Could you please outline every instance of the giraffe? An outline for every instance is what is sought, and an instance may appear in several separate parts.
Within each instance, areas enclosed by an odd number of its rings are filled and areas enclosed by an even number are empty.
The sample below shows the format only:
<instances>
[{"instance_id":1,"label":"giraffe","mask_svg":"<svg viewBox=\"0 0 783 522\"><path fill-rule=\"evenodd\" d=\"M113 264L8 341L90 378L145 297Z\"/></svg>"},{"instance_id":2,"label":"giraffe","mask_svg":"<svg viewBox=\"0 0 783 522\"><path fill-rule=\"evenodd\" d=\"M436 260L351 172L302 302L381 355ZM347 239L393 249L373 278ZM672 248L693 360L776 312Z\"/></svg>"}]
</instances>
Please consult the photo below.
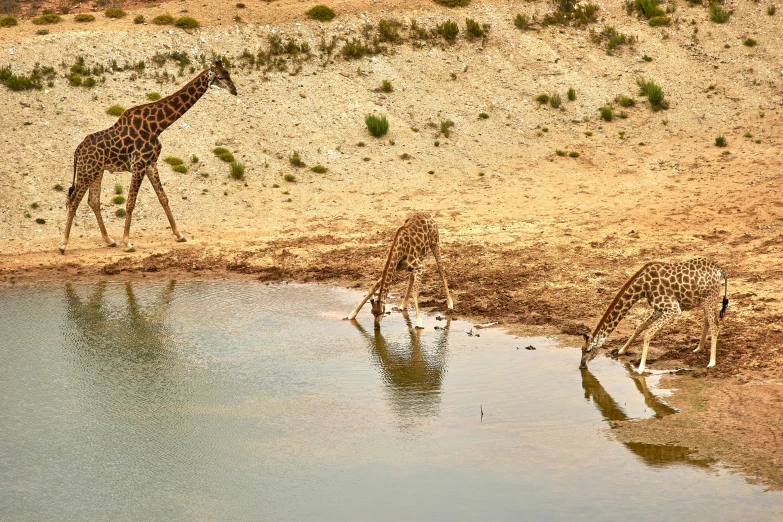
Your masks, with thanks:
<instances>
[{"instance_id":1,"label":"giraffe","mask_svg":"<svg viewBox=\"0 0 783 522\"><path fill-rule=\"evenodd\" d=\"M353 320L366 302L378 291L378 299L371 300L375 329L380 329L380 324L385 312L385 302L396 271L405 269L410 272L408 288L402 306L403 310L407 309L410 298L413 298L416 317L416 328L423 328L418 305L418 296L423 270L423 260L431 250L436 261L436 265L444 286L448 309L453 310L454 304L449 292L446 276L441 263L439 248L439 233L434 220L427 214L417 212L407 219L403 225L396 232L381 277L353 311L348 315L347 320Z\"/></svg>"},{"instance_id":2,"label":"giraffe","mask_svg":"<svg viewBox=\"0 0 783 522\"><path fill-rule=\"evenodd\" d=\"M681 312L703 307L704 319L703 329L699 345L693 352L700 352L704 346L708 330L711 337L711 353L708 368L716 365L717 340L719 329L718 319L723 318L728 304L726 272L713 262L699 257L677 263L650 262L646 264L625 283L607 309L591 336L585 335L580 368L586 368L589 361L593 359L605 341L634 304L644 297L653 309L651 315L639 325L617 354L623 355L641 332L650 327L645 336L640 364L636 372L643 374L650 341L659 330L680 318ZM724 294L721 306L720 295L720 279L724 280Z\"/></svg>"},{"instance_id":3,"label":"giraffe","mask_svg":"<svg viewBox=\"0 0 783 522\"><path fill-rule=\"evenodd\" d=\"M214 65L200 73L178 91L157 101L133 107L125 111L110 128L88 135L77 147L74 154L74 172L72 185L69 189L67 200L67 215L63 242L59 249L64 255L68 243L73 217L85 193L89 190L88 202L95 214L104 241L113 248L117 243L108 235L100 211L100 189L102 177L105 170L112 172L130 171L132 175L127 201L123 241L128 253L135 250L129 239L130 225L138 191L145 174L150 181L166 214L172 231L180 243L187 239L179 232L159 178L156 163L162 147L158 139L159 134L177 120L205 94L210 85L216 84L225 88L233 95L237 95L236 88L221 61L216 61Z\"/></svg>"}]
</instances>

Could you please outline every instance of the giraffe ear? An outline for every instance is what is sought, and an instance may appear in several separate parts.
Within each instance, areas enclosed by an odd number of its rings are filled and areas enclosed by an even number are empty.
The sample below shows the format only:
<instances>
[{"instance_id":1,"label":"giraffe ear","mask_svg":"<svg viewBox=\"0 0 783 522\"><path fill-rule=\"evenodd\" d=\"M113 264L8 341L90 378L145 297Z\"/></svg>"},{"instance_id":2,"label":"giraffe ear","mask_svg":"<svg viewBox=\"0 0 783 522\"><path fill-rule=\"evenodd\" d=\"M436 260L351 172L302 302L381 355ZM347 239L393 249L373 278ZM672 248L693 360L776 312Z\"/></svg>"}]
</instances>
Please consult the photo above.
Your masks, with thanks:
<instances>
[{"instance_id":1,"label":"giraffe ear","mask_svg":"<svg viewBox=\"0 0 783 522\"><path fill-rule=\"evenodd\" d=\"M375 304L375 299L370 299L370 301L371 305Z\"/></svg>"},{"instance_id":2,"label":"giraffe ear","mask_svg":"<svg viewBox=\"0 0 783 522\"><path fill-rule=\"evenodd\" d=\"M583 334L583 336L586 342L589 342L590 338L587 334Z\"/></svg>"},{"instance_id":3,"label":"giraffe ear","mask_svg":"<svg viewBox=\"0 0 783 522\"><path fill-rule=\"evenodd\" d=\"M215 65L220 66L218 67L222 67L222 65L223 65L221 60L216 60Z\"/></svg>"}]
</instances>

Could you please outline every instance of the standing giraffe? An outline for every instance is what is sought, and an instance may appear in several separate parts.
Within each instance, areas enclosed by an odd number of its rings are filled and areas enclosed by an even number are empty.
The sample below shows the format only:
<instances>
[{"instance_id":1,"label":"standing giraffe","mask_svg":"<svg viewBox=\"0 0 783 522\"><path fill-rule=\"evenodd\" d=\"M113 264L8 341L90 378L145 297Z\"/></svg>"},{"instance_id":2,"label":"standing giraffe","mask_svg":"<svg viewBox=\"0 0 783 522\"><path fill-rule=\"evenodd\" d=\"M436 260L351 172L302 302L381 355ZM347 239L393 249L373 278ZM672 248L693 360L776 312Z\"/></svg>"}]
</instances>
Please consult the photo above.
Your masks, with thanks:
<instances>
[{"instance_id":1,"label":"standing giraffe","mask_svg":"<svg viewBox=\"0 0 783 522\"><path fill-rule=\"evenodd\" d=\"M625 283L608 308L595 329L592 336L584 335L585 343L583 347L580 368L587 368L588 362L594 358L601 346L634 304L645 297L653 310L652 314L636 328L632 335L617 354L622 355L642 331L652 325L645 335L641 360L636 373L643 374L651 338L665 326L680 318L681 313L702 306L704 314L704 324L700 342L694 352L700 352L705 344L708 328L711 336L711 354L708 368L716 365L717 340L719 329L718 319L723 318L728 304L727 293L727 278L725 272L714 263L702 258L695 258L687 261L669 264L660 262L647 263ZM720 295L721 278L724 280L724 294L721 306Z\"/></svg>"},{"instance_id":2,"label":"standing giraffe","mask_svg":"<svg viewBox=\"0 0 783 522\"><path fill-rule=\"evenodd\" d=\"M364 304L378 291L378 299L371 302L374 319L375 329L380 329L380 324L385 312L385 302L396 271L401 270L406 270L410 272L408 288L402 305L402 309L407 309L409 299L413 297L416 316L416 328L423 328L418 305L418 296L423 270L423 262L430 249L435 257L438 272L442 279L446 295L448 308L453 310L454 306L448 287L445 272L442 267L439 250L439 234L436 224L429 215L422 213L415 213L405 221L404 225L397 230L393 241L380 279L371 289L356 308L349 315L346 319L353 320Z\"/></svg>"},{"instance_id":3,"label":"standing giraffe","mask_svg":"<svg viewBox=\"0 0 783 522\"><path fill-rule=\"evenodd\" d=\"M213 83L222 86L235 96L237 92L228 72L224 68L221 61L216 61L215 65L203 71L178 91L157 101L133 107L125 111L112 127L89 135L77 147L74 154L74 175L67 199L67 216L63 242L59 249L64 255L68 241L73 217L85 193L89 190L88 202L95 214L103 238L109 246L116 246L116 242L107 233L100 211L100 189L102 177L105 170L112 172L130 171L132 175L127 201L123 242L128 252L135 251L129 239L131 219L138 191L144 176L148 177L168 218L172 231L180 243L187 239L179 232L158 175L156 163L162 147L157 137L199 100Z\"/></svg>"}]
</instances>

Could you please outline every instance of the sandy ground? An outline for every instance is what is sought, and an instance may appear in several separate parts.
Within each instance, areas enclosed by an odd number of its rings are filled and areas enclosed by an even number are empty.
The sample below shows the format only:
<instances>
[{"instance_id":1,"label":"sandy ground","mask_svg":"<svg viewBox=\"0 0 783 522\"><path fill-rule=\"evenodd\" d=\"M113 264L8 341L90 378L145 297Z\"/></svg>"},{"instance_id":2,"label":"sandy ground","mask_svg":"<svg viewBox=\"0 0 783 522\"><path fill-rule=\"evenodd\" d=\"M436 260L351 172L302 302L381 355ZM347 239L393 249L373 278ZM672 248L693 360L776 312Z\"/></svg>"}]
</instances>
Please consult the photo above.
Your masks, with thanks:
<instances>
[{"instance_id":1,"label":"sandy ground","mask_svg":"<svg viewBox=\"0 0 783 522\"><path fill-rule=\"evenodd\" d=\"M28 21L0 30L0 65L27 74L36 63L56 67L53 85L38 91L0 91L0 177L0 280L12 283L52 279L232 277L332 282L365 289L378 277L395 228L414 210L431 211L440 227L442 250L459 315L555 334L589 333L621 284L647 260L675 261L698 255L715 259L729 272L729 311L722 325L717 367L706 372L707 353L691 354L700 335L701 316L692 313L653 340L648 367L695 369L664 381L679 391L672 400L682 413L659 420L614 423L612 433L622 440L685 445L704 456L720 460L773 487L783 487L783 427L781 206L781 15L767 16L765 3L726 2L734 12L728 24L711 24L706 7L679 4L670 27L655 28L627 13L620 2L599 2L599 22L587 28L553 27L518 31L511 22L518 12L540 17L551 8L543 2L481 2L455 11L422 2L345 0L331 4L339 14L330 24L310 21L303 15L310 3L287 0L235 8L233 3L186 1L130 7L127 18L76 24L70 15L43 35ZM56 250L65 220L64 194L52 188L71 184L73 151L85 135L112 125L107 106L140 104L148 92L172 93L201 68L200 55L229 57L239 97L213 89L161 137L163 156L199 156L186 175L159 164L174 215L188 242L176 244L150 184L142 184L131 232L135 254L103 246L91 209L82 202L66 256ZM386 52L352 61L338 56L342 44L382 18L401 21L404 43L386 44ZM241 53L268 49L271 34L309 43L314 56L306 60L288 58L287 71L242 66ZM463 31L466 16L490 25L489 38L470 41L461 36L453 46L438 38L413 45L411 23L430 29L451 17ZM64 75L79 55L88 66L145 62L144 72L112 71L95 88L71 87ZM117 173L103 177L103 214L111 235L120 239L123 222L111 201L116 183L127 189L130 175ZM131 22L139 12L149 19L161 13L196 16L204 26L191 32ZM655 113L636 90L638 76L661 84L671 108ZM638 40L609 54L589 34L607 24ZM245 182L229 179L227 166L210 152L217 145L228 147L247 168ZM435 310L444 310L443 294L430 261L421 301ZM647 310L641 303L608 341L606 352L618 349ZM362 120L368 113L387 114L391 130L380 140L369 135ZM157 67L152 57L176 51L188 54L192 63L181 69L173 60ZM564 98L560 110L535 102L536 95L557 92ZM628 116L604 123L597 110L608 102ZM318 49L334 35L339 41L332 59ZM636 106L623 109L613 101L618 94L636 97ZM307 167L293 167L288 159L297 150ZM449 138L440 134L440 122L454 121ZM579 152L578 158L557 156L556 149ZM382 79L392 82L393 92L379 92ZM329 168L323 175L308 170L317 163ZM719 134L729 141L724 149L713 144ZM576 89L576 101L565 100L568 87ZM637 345L626 358L635 362L641 348ZM759 42L752 48L741 43L750 36Z\"/></svg>"}]
</instances>

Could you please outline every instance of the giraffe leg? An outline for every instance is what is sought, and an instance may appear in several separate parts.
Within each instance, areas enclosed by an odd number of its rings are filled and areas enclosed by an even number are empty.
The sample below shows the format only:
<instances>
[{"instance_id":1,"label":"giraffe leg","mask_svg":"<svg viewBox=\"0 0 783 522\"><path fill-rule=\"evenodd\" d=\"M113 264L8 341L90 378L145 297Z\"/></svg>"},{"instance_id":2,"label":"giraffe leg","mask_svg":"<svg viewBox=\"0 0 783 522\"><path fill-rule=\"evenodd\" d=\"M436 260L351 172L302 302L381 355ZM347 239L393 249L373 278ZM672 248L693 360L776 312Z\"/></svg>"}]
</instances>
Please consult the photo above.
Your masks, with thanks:
<instances>
[{"instance_id":1,"label":"giraffe leg","mask_svg":"<svg viewBox=\"0 0 783 522\"><path fill-rule=\"evenodd\" d=\"M708 318L709 311L706 305L703 310L704 314L703 328L699 344L697 348L692 353L698 353L703 349L706 339L708 330L710 325Z\"/></svg>"},{"instance_id":2,"label":"giraffe leg","mask_svg":"<svg viewBox=\"0 0 783 522\"><path fill-rule=\"evenodd\" d=\"M167 216L172 231L177 238L177 242L185 242L186 239L179 231L169 206L168 198L166 195L159 178L156 164L152 163L148 168L148 177Z\"/></svg>"},{"instance_id":3,"label":"giraffe leg","mask_svg":"<svg viewBox=\"0 0 783 522\"><path fill-rule=\"evenodd\" d=\"M719 314L718 310L711 310L706 317L709 323L709 327L711 340L711 345L710 360L707 367L713 367L716 365L717 343L719 331L718 314Z\"/></svg>"},{"instance_id":4,"label":"giraffe leg","mask_svg":"<svg viewBox=\"0 0 783 522\"><path fill-rule=\"evenodd\" d=\"M618 355L623 355L627 350L631 344L635 341L639 334L652 324L661 316L662 312L660 311L654 310L652 314L644 321L640 324L622 348L618 351Z\"/></svg>"},{"instance_id":5,"label":"giraffe leg","mask_svg":"<svg viewBox=\"0 0 783 522\"><path fill-rule=\"evenodd\" d=\"M59 247L60 252L64 255L69 239L70 231L75 213L82 199L87 191L87 185L78 184L75 188L68 201L67 212L66 225L65 225L63 242Z\"/></svg>"},{"instance_id":6,"label":"giraffe leg","mask_svg":"<svg viewBox=\"0 0 783 522\"><path fill-rule=\"evenodd\" d=\"M116 247L116 242L108 235L100 210L100 191L102 176L102 172L94 179L89 188L88 204L92 209L95 215L103 238L109 247Z\"/></svg>"},{"instance_id":7,"label":"giraffe leg","mask_svg":"<svg viewBox=\"0 0 783 522\"><path fill-rule=\"evenodd\" d=\"M643 374L645 367L650 341L655 334L665 326L674 322L681 317L681 311L678 305L676 309L669 309L663 312L661 317L652 325L645 335L642 355L639 367L636 372L639 374Z\"/></svg>"},{"instance_id":8,"label":"giraffe leg","mask_svg":"<svg viewBox=\"0 0 783 522\"><path fill-rule=\"evenodd\" d=\"M380 279L370 290L365 296L357 307L348 315L346 319L350 320L354 320L357 315L366 302L370 299L377 290L381 283Z\"/></svg>"},{"instance_id":9,"label":"giraffe leg","mask_svg":"<svg viewBox=\"0 0 783 522\"><path fill-rule=\"evenodd\" d=\"M453 310L454 308L454 304L449 291L446 275L441 260L439 250L439 240L435 237L431 242L430 247L432 251L436 261L436 266L443 283L446 296L447 300L447 305L448 309Z\"/></svg>"},{"instance_id":10,"label":"giraffe leg","mask_svg":"<svg viewBox=\"0 0 783 522\"><path fill-rule=\"evenodd\" d=\"M134 252L135 250L129 239L130 226L133 212L135 205L139 189L144 177L144 166L137 164L134 167L126 204L126 217L122 242L125 246L126 252Z\"/></svg>"},{"instance_id":11,"label":"giraffe leg","mask_svg":"<svg viewBox=\"0 0 783 522\"><path fill-rule=\"evenodd\" d=\"M416 328L423 329L423 325L420 313L418 302L418 296L421 282L421 278L423 271L423 267L417 267L413 272L414 279L413 281L412 296L414 304L415 313L416 317Z\"/></svg>"},{"instance_id":12,"label":"giraffe leg","mask_svg":"<svg viewBox=\"0 0 783 522\"><path fill-rule=\"evenodd\" d=\"M408 306L410 297L414 282L414 275L411 271L409 278L409 283L402 305L402 310L407 311Z\"/></svg>"}]
</instances>

